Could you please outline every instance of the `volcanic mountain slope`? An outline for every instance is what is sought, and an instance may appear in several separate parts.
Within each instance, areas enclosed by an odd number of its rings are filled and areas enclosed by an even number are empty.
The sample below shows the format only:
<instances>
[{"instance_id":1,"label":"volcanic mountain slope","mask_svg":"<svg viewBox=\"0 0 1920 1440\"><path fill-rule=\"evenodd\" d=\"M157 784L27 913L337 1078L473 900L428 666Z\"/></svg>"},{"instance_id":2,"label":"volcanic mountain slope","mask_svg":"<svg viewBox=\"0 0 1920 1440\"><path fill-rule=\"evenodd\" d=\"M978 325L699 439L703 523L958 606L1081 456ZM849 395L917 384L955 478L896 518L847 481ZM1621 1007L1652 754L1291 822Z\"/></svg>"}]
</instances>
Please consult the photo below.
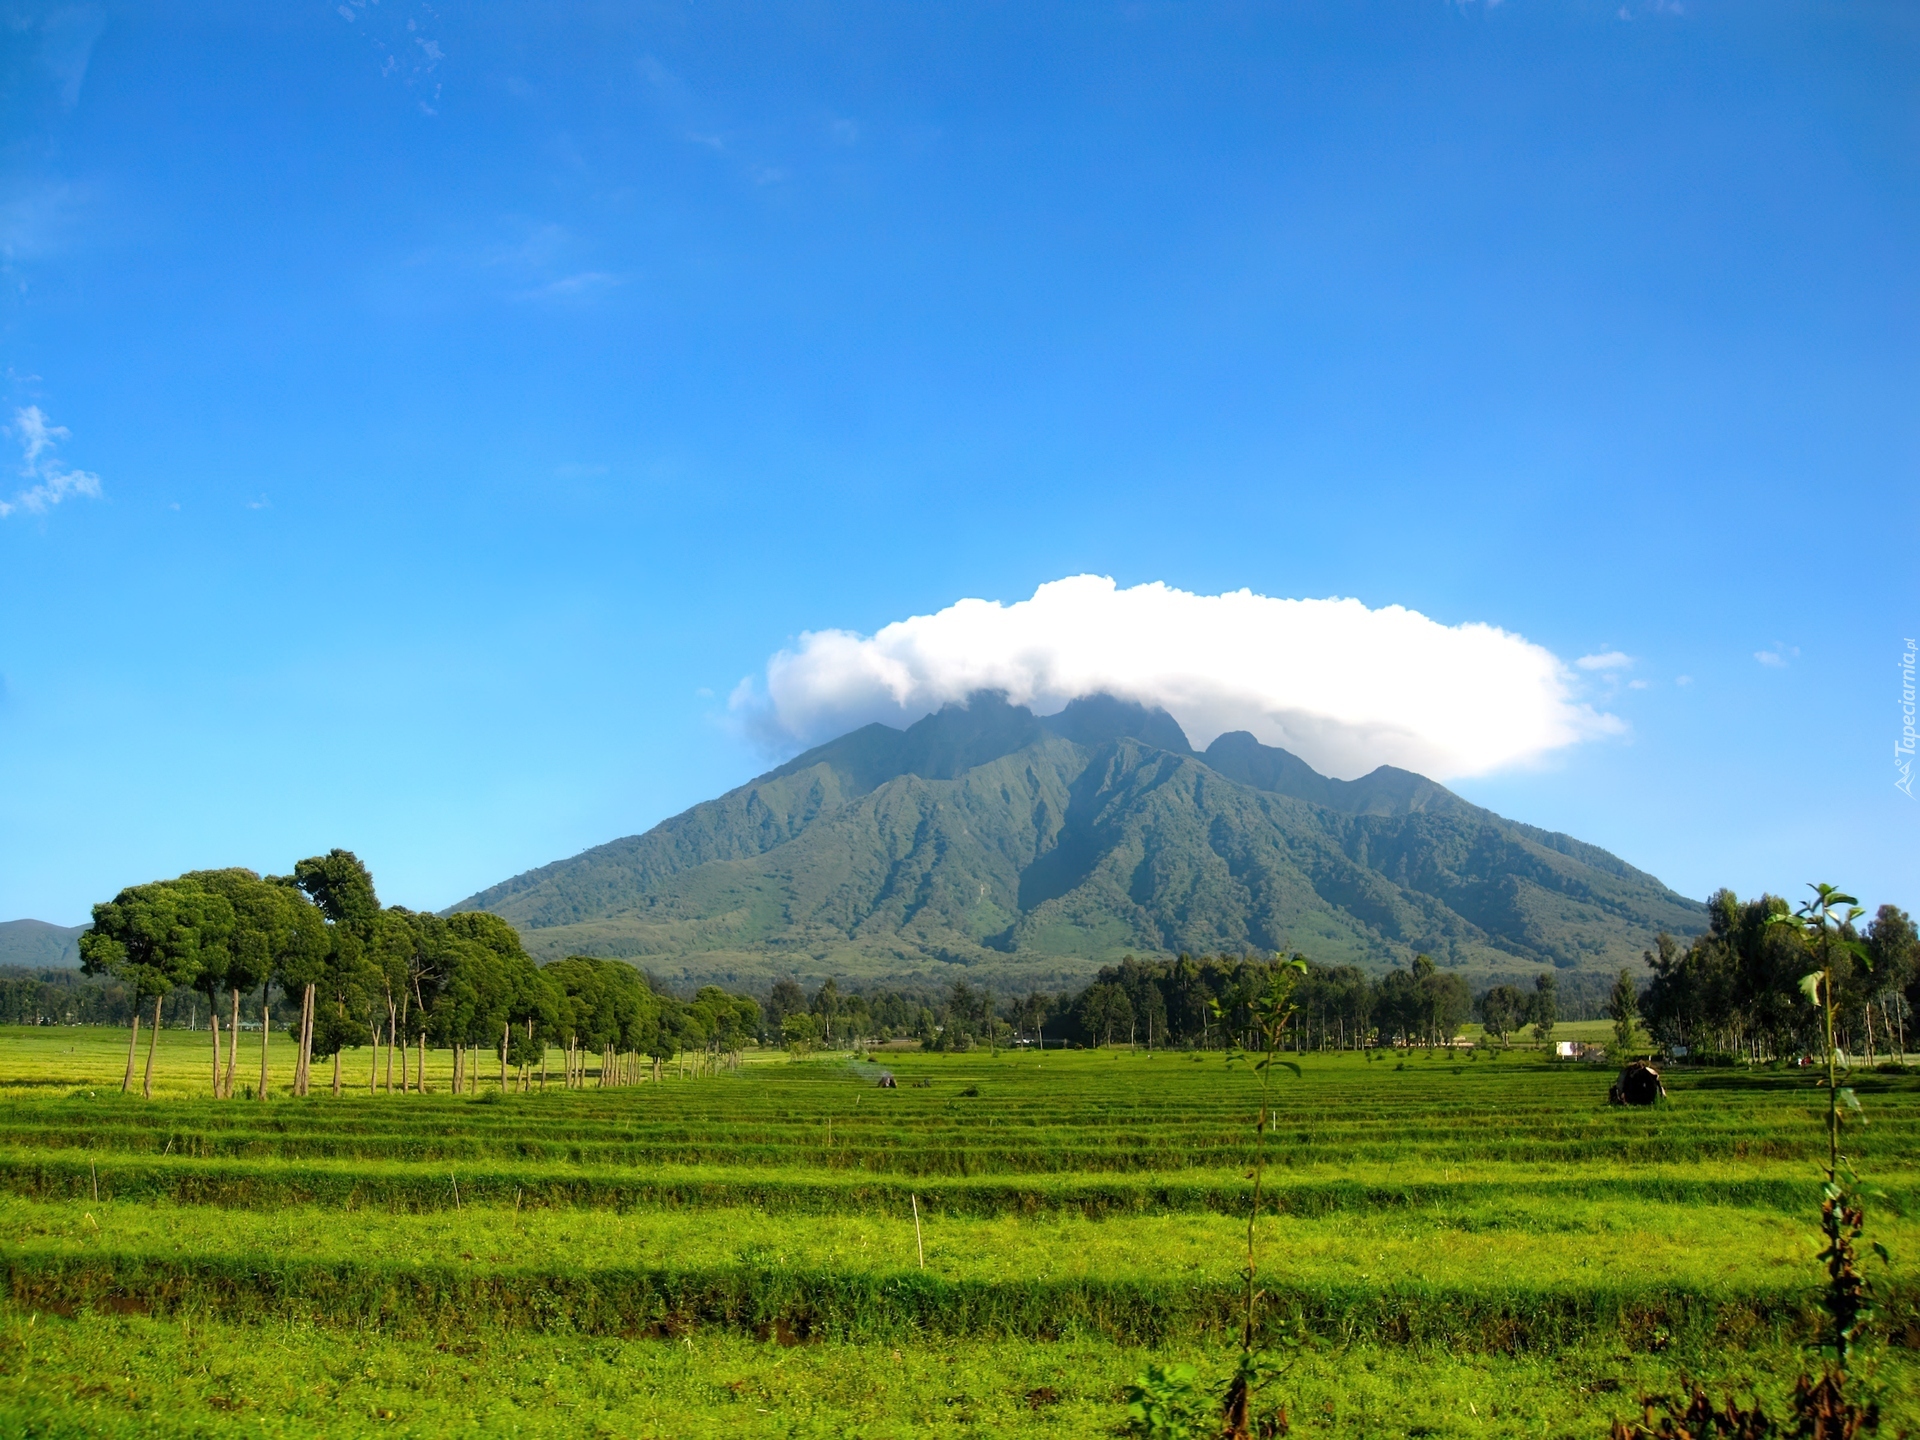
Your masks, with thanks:
<instances>
[{"instance_id":1,"label":"volcanic mountain slope","mask_svg":"<svg viewBox=\"0 0 1920 1440\"><path fill-rule=\"evenodd\" d=\"M34 969L47 968L75 968L79 967L78 938L87 927L65 927L31 919L0 922L0 965Z\"/></svg>"},{"instance_id":2,"label":"volcanic mountain slope","mask_svg":"<svg viewBox=\"0 0 1920 1440\"><path fill-rule=\"evenodd\" d=\"M1294 756L1236 731L1197 755L1169 715L1100 696L1044 718L983 693L899 731L874 723L653 828L508 880L452 908L492 910L514 923L539 958L582 953L629 957L667 979L749 982L788 973L918 982L962 977L1016 985L1069 983L1124 955L1301 950L1317 961L1380 969L1421 952L1470 972L1510 974L1539 966L1604 970L1635 962L1660 929L1683 935L1704 928L1704 908L1598 848L1498 817L1419 775L1385 766L1354 782L1325 778Z\"/></svg>"}]
</instances>

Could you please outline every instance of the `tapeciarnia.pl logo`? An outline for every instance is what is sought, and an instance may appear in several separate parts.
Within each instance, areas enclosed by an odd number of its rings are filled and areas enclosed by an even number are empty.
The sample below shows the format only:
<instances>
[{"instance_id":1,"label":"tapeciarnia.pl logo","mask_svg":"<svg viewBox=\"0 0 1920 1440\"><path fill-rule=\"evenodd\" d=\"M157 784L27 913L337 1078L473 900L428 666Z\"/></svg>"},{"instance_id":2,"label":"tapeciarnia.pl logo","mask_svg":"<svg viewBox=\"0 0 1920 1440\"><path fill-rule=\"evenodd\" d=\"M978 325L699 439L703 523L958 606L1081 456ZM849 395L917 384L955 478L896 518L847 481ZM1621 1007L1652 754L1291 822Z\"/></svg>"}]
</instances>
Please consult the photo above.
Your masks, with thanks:
<instances>
[{"instance_id":1,"label":"tapeciarnia.pl logo","mask_svg":"<svg viewBox=\"0 0 1920 1440\"><path fill-rule=\"evenodd\" d=\"M1893 748L1897 776L1894 787L1913 799L1913 767L1916 745L1916 688L1915 684L1916 646L1913 637L1905 640L1906 649L1900 660L1902 725L1900 737Z\"/></svg>"}]
</instances>

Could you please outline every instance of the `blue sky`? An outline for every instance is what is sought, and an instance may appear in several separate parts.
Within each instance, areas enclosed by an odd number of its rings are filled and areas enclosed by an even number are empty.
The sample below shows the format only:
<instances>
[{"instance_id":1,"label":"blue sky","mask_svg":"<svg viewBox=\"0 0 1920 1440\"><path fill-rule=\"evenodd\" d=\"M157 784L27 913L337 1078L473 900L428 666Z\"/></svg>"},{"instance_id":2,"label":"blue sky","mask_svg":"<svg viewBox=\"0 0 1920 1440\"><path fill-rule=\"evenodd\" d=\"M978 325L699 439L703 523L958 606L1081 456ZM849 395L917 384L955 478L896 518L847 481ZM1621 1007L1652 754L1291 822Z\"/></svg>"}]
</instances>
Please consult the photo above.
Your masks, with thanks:
<instances>
[{"instance_id":1,"label":"blue sky","mask_svg":"<svg viewBox=\"0 0 1920 1440\"><path fill-rule=\"evenodd\" d=\"M873 630L974 596L1013 602L1066 575L1411 607L1446 625L1498 624L1565 659L1618 650L1632 666L1579 674L1619 729L1454 788L1507 814L1602 844L1689 894L1842 882L1867 900L1919 905L1920 808L1894 787L1902 647L1920 628L1913 573L1920 327L1920 17L1906 4L1588 4L478 5L375 4L7 6L0 28L0 420L0 885L0 914L74 923L123 884L217 863L274 870L334 844L360 851L389 901L437 908L515 872L647 826L764 768L725 697L809 629Z\"/></svg>"}]
</instances>

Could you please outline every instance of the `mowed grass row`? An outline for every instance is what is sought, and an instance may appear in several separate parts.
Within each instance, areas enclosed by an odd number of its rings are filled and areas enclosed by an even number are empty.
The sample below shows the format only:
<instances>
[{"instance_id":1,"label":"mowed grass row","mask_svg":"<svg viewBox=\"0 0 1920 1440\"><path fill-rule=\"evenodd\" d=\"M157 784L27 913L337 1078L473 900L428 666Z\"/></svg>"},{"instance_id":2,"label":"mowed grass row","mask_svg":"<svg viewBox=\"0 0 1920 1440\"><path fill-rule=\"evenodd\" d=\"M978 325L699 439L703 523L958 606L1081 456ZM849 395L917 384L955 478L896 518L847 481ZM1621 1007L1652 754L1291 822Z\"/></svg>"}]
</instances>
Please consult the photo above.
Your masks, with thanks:
<instances>
[{"instance_id":1,"label":"mowed grass row","mask_svg":"<svg viewBox=\"0 0 1920 1440\"><path fill-rule=\"evenodd\" d=\"M921 1335L1051 1338L1078 1333L1141 1344L1232 1331L1238 1301L1242 1224L1226 1215L993 1219L763 1215L743 1211L537 1212L481 1207L414 1217L300 1208L278 1212L5 1200L0 1206L8 1289L13 1302L47 1308L202 1314L230 1321L290 1318L421 1335L512 1325L626 1335L712 1326L893 1342ZM1762 1212L1641 1206L1628 1226L1612 1206L1540 1203L1487 1228L1472 1213L1290 1219L1272 1227L1262 1273L1275 1338L1289 1320L1343 1343L1365 1336L1467 1349L1549 1348L1609 1335L1628 1345L1682 1333L1744 1344L1808 1334L1812 1314L1803 1222ZM1916 1318L1907 1270L1885 1276L1884 1320L1903 1337ZM1920 1224L1880 1228L1896 1251L1911 1252Z\"/></svg>"},{"instance_id":2,"label":"mowed grass row","mask_svg":"<svg viewBox=\"0 0 1920 1440\"><path fill-rule=\"evenodd\" d=\"M842 1135L836 1122L834 1138L764 1142L708 1137L681 1121L682 1135L649 1141L592 1142L571 1136L563 1119L549 1133L494 1137L462 1134L455 1118L430 1127L441 1133L325 1135L221 1131L178 1123L169 1130L114 1133L62 1118L0 1134L0 1146L39 1150L69 1148L155 1157L180 1153L241 1158L408 1160L420 1163L528 1161L577 1166L644 1168L702 1166L818 1169L913 1176L1031 1176L1073 1172L1117 1174L1244 1168L1254 1159L1252 1143L1182 1144L1174 1137L1117 1137L1103 1144L1076 1143L1070 1130L1036 1130L1026 1134L977 1131L942 1136L909 1127L868 1135ZM1619 1132L1558 1142L1529 1140L1484 1121L1435 1130L1421 1145L1330 1143L1278 1133L1270 1138L1269 1165L1310 1170L1402 1164L1422 1172L1477 1163L1572 1167L1641 1166L1742 1160L1816 1164L1825 1148L1770 1136L1710 1137L1684 1134ZM1914 1148L1893 1151L1874 1160L1885 1172L1910 1169ZM1897 1142L1908 1138L1890 1129L1875 1140Z\"/></svg>"},{"instance_id":3,"label":"mowed grass row","mask_svg":"<svg viewBox=\"0 0 1920 1440\"><path fill-rule=\"evenodd\" d=\"M452 1341L370 1334L295 1322L262 1328L100 1313L72 1319L0 1305L0 1433L63 1440L140 1434L165 1440L258 1440L262 1437L431 1437L502 1433L533 1440L620 1436L643 1440L769 1437L840 1440L935 1434L1047 1437L1114 1434L1126 1385L1153 1361L1188 1361L1212 1378L1222 1369L1219 1349L1196 1339L1150 1350L1093 1340L800 1344L705 1330L662 1342L523 1331L478 1332ZM1678 1340L1657 1354L1599 1343L1547 1353L1471 1354L1370 1343L1306 1348L1278 1384L1297 1434L1472 1440L1518 1440L1605 1435L1613 1418L1637 1417L1636 1395L1673 1386L1681 1371L1720 1393L1756 1394L1777 1413L1805 1357L1790 1344L1733 1350ZM1920 1424L1920 1392L1887 1384L1885 1432L1897 1435Z\"/></svg>"},{"instance_id":4,"label":"mowed grass row","mask_svg":"<svg viewBox=\"0 0 1920 1440\"><path fill-rule=\"evenodd\" d=\"M0 1192L40 1200L85 1199L262 1209L321 1204L344 1211L433 1212L467 1205L606 1210L742 1208L780 1214L906 1214L914 1204L924 1213L977 1217L1066 1213L1087 1217L1204 1212L1245 1216L1252 1187L1241 1170L964 1176L851 1173L843 1169L796 1167L585 1167L554 1161L416 1162L106 1153L84 1147L38 1150L15 1146L0 1149ZM1566 1207L1597 1203L1629 1221L1634 1207L1647 1204L1745 1208L1803 1217L1818 1209L1821 1182L1804 1163L1649 1165L1621 1174L1580 1166L1545 1167L1492 1162L1446 1167L1443 1179L1402 1163L1315 1171L1283 1168L1268 1176L1262 1213L1291 1216L1442 1210L1463 1228L1495 1229L1559 1225ZM1920 1186L1904 1173L1877 1186L1876 1211L1893 1216L1920 1214Z\"/></svg>"}]
</instances>

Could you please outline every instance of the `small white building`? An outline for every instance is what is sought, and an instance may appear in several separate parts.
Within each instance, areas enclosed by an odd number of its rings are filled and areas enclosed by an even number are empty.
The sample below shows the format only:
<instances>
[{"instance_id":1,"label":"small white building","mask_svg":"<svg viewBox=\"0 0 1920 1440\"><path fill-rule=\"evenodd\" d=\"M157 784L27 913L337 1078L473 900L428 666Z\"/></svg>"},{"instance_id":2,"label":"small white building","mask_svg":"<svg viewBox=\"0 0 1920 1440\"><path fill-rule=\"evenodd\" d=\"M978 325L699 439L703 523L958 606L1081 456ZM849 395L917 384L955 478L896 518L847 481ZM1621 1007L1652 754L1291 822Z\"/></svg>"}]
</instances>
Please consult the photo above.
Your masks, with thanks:
<instances>
[{"instance_id":1,"label":"small white building","mask_svg":"<svg viewBox=\"0 0 1920 1440\"><path fill-rule=\"evenodd\" d=\"M1562 1040L1555 1043L1555 1058L1575 1060L1594 1060L1604 1058L1606 1051L1605 1046L1579 1041Z\"/></svg>"}]
</instances>

